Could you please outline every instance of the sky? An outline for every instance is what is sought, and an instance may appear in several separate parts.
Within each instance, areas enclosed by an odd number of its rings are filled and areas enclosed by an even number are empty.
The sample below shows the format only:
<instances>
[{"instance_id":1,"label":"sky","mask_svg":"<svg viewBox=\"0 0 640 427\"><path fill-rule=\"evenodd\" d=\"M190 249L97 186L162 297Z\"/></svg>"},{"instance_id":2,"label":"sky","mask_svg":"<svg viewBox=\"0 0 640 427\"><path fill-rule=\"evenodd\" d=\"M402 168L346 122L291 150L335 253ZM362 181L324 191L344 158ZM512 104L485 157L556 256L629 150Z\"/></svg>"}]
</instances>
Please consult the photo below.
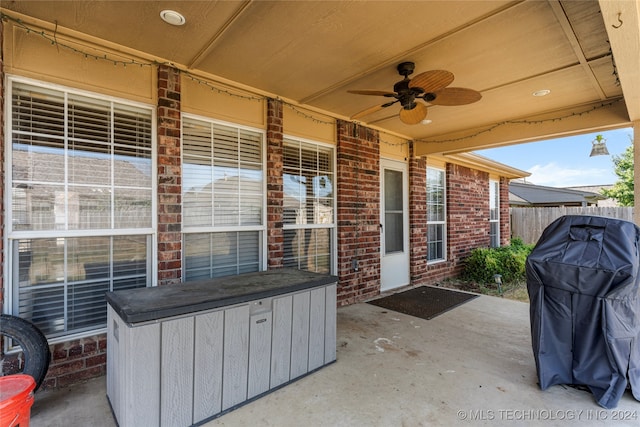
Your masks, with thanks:
<instances>
[{"instance_id":1,"label":"sky","mask_svg":"<svg viewBox=\"0 0 640 427\"><path fill-rule=\"evenodd\" d=\"M621 155L632 143L633 128L623 128L615 130L592 133L575 136L484 150L479 150L475 153L493 160L531 173L531 176L526 178L527 182L538 185L554 187L567 187L614 184L618 179L614 172L612 157ZM592 142L599 133L606 139L606 145L610 155L590 157Z\"/></svg>"}]
</instances>

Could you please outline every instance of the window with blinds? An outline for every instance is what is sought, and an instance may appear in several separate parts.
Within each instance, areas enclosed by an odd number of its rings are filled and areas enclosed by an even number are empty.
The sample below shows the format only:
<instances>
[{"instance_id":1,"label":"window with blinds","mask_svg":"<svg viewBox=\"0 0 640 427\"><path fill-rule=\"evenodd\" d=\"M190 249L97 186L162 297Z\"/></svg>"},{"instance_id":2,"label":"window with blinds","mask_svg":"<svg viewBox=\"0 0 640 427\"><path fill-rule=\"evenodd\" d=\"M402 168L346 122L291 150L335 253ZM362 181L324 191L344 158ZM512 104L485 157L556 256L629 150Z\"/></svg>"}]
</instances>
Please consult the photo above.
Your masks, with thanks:
<instances>
[{"instance_id":1,"label":"window with blinds","mask_svg":"<svg viewBox=\"0 0 640 427\"><path fill-rule=\"evenodd\" d=\"M489 223L490 221L490 247L500 247L500 214L499 205L500 207L499 198L499 182L492 180L489 183L490 212Z\"/></svg>"},{"instance_id":2,"label":"window with blinds","mask_svg":"<svg viewBox=\"0 0 640 427\"><path fill-rule=\"evenodd\" d=\"M11 143L7 168L11 188L8 233L11 260L12 304L13 313L32 321L49 337L54 337L104 328L106 324L105 292L118 289L150 286L150 253L153 230L153 176L152 172L153 134L153 110L150 106L136 105L98 95L81 94L71 90L10 78L11 107L8 127Z\"/></svg>"},{"instance_id":3,"label":"window with blinds","mask_svg":"<svg viewBox=\"0 0 640 427\"><path fill-rule=\"evenodd\" d=\"M263 148L264 133L256 130L243 128L185 115L182 121L183 159L184 276L186 281L239 274L262 270L262 247L264 228L265 191L264 187Z\"/></svg>"},{"instance_id":4,"label":"window with blinds","mask_svg":"<svg viewBox=\"0 0 640 427\"><path fill-rule=\"evenodd\" d=\"M446 210L445 187L445 171L438 169L427 167L427 241L428 251L427 258L428 262L446 261Z\"/></svg>"},{"instance_id":5,"label":"window with blinds","mask_svg":"<svg viewBox=\"0 0 640 427\"><path fill-rule=\"evenodd\" d=\"M284 254L284 266L328 274L332 273L333 246L335 229L334 224L335 207L334 188L334 149L315 143L285 138L283 152L283 176L284 198L283 202Z\"/></svg>"}]
</instances>

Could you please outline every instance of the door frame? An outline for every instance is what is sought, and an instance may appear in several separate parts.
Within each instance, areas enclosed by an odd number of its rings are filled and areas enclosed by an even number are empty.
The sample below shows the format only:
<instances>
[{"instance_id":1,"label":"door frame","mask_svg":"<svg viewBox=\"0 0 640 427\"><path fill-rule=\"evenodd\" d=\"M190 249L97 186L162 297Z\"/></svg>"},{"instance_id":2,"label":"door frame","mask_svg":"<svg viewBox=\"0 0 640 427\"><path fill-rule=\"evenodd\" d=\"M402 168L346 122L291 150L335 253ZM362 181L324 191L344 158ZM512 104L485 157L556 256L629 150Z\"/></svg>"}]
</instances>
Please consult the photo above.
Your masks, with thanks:
<instances>
[{"instance_id":1,"label":"door frame","mask_svg":"<svg viewBox=\"0 0 640 427\"><path fill-rule=\"evenodd\" d=\"M380 288L381 292L390 290L410 284L410 240L409 203L409 176L408 165L406 161L400 161L391 159L381 158L380 163L380 256ZM402 172L403 200L402 206L403 228L403 251L387 255L385 247L385 184L384 170L393 170Z\"/></svg>"}]
</instances>

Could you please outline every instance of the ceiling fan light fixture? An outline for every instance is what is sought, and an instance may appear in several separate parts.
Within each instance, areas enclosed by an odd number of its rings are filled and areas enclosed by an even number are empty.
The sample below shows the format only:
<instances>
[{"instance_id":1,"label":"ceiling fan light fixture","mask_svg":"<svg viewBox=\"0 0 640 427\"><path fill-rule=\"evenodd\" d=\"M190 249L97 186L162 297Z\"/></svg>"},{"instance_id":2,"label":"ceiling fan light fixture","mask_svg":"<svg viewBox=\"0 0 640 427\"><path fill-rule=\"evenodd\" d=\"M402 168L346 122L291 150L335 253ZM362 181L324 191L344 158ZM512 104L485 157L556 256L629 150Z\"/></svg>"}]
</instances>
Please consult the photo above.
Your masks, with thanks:
<instances>
[{"instance_id":1,"label":"ceiling fan light fixture","mask_svg":"<svg viewBox=\"0 0 640 427\"><path fill-rule=\"evenodd\" d=\"M421 103L413 103L416 105L410 109L402 108L400 111L399 116L402 122L409 125L414 125L419 123L426 118L427 114L427 108L425 104Z\"/></svg>"},{"instance_id":2,"label":"ceiling fan light fixture","mask_svg":"<svg viewBox=\"0 0 640 427\"><path fill-rule=\"evenodd\" d=\"M171 25L177 26L181 26L185 24L186 20L184 16L178 12L171 10L167 10L160 11L160 16L162 20Z\"/></svg>"},{"instance_id":3,"label":"ceiling fan light fixture","mask_svg":"<svg viewBox=\"0 0 640 427\"><path fill-rule=\"evenodd\" d=\"M538 97L542 97L547 95L551 93L551 91L547 89L540 89L542 90L538 90L532 93L533 96Z\"/></svg>"}]
</instances>

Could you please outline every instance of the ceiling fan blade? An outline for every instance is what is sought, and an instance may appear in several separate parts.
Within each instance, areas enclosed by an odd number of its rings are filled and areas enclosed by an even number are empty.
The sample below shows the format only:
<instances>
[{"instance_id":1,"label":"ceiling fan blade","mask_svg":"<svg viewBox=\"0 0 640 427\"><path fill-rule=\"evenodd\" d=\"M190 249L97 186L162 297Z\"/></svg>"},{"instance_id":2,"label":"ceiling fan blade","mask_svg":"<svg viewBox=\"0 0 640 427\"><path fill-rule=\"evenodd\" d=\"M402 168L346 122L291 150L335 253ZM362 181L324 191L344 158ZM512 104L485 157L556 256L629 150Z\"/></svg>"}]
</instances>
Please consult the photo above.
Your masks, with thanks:
<instances>
[{"instance_id":1,"label":"ceiling fan blade","mask_svg":"<svg viewBox=\"0 0 640 427\"><path fill-rule=\"evenodd\" d=\"M422 103L416 103L416 106L412 109L408 110L403 108L400 111L399 116L402 122L406 124L413 125L418 123L422 121L427 115L427 107Z\"/></svg>"},{"instance_id":2,"label":"ceiling fan blade","mask_svg":"<svg viewBox=\"0 0 640 427\"><path fill-rule=\"evenodd\" d=\"M393 92L384 91L376 90L348 90L347 92L352 94L367 95L382 96L391 97L395 97L397 93Z\"/></svg>"},{"instance_id":3,"label":"ceiling fan blade","mask_svg":"<svg viewBox=\"0 0 640 427\"><path fill-rule=\"evenodd\" d=\"M429 101L430 104L434 105L449 106L453 106L469 104L479 101L482 97L481 93L474 90L465 88L452 87L450 88L444 88L434 92L435 99Z\"/></svg>"},{"instance_id":4,"label":"ceiling fan blade","mask_svg":"<svg viewBox=\"0 0 640 427\"><path fill-rule=\"evenodd\" d=\"M376 112L390 105L385 104L383 105L376 105L372 107L370 107L351 116L350 119L354 120L368 115Z\"/></svg>"},{"instance_id":5,"label":"ceiling fan blade","mask_svg":"<svg viewBox=\"0 0 640 427\"><path fill-rule=\"evenodd\" d=\"M423 89L427 93L435 92L444 88L453 82L455 76L451 72L444 70L430 70L416 75L409 83L409 87L412 88L417 87Z\"/></svg>"}]
</instances>

